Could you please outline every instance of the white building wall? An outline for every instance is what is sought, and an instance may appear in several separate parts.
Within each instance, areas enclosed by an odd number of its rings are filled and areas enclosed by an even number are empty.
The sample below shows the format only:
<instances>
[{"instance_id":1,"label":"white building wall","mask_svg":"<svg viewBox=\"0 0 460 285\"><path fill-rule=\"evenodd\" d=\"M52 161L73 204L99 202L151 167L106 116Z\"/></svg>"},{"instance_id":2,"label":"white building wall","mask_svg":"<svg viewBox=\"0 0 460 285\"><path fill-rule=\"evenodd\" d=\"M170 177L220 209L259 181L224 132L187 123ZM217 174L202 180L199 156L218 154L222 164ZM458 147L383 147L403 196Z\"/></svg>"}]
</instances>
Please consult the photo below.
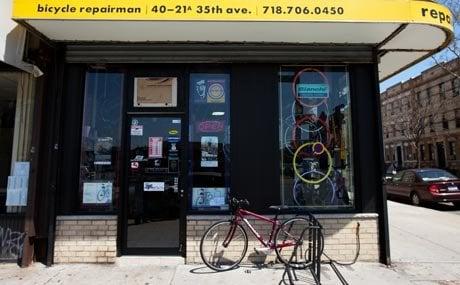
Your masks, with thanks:
<instances>
[{"instance_id":1,"label":"white building wall","mask_svg":"<svg viewBox=\"0 0 460 285\"><path fill-rule=\"evenodd\" d=\"M11 19L12 11L12 0L2 0L0 7L0 61L7 62L8 58L11 58L10 51L7 51L7 41L11 39L12 36L16 38L14 30L18 25Z\"/></svg>"},{"instance_id":2,"label":"white building wall","mask_svg":"<svg viewBox=\"0 0 460 285\"><path fill-rule=\"evenodd\" d=\"M12 20L12 4L13 0L0 0L0 62L3 62L18 68L24 71L31 73L35 76L41 76L41 71L36 67L22 61L26 32L25 28L22 27Z\"/></svg>"}]
</instances>

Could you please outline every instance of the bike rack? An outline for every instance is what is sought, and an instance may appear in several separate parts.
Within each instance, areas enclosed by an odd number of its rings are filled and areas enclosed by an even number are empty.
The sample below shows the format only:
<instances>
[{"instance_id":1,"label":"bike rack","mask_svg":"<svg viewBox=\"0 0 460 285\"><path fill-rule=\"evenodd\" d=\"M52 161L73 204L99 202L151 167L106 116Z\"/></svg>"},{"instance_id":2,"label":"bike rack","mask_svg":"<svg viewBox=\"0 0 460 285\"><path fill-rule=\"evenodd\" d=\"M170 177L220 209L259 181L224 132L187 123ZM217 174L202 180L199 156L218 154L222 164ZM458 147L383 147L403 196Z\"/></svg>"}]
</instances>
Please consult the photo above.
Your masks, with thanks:
<instances>
[{"instance_id":1,"label":"bike rack","mask_svg":"<svg viewBox=\"0 0 460 285\"><path fill-rule=\"evenodd\" d=\"M322 226L316 218L312 215L308 213L308 216L310 223L309 227L303 230L300 236L300 240L295 246L292 254L289 260L289 263L285 264L285 273L288 277L290 285L294 285L294 281L299 281L295 271L300 269L293 267L293 260L297 253L298 247L308 240L308 258L306 259L305 268L301 270L309 270L315 282L315 284L320 285L321 283L321 257L323 249ZM306 235L308 238L307 240L303 240Z\"/></svg>"}]
</instances>

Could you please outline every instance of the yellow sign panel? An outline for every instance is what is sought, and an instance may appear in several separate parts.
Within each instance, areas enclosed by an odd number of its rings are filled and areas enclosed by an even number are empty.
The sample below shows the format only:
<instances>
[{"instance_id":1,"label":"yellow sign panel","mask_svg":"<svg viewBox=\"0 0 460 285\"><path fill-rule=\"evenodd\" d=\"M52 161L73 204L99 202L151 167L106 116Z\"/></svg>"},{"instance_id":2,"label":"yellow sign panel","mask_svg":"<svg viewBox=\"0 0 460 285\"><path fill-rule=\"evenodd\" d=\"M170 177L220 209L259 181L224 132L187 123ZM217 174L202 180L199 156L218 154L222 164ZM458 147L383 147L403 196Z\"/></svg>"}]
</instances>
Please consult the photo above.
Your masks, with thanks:
<instances>
[{"instance_id":1,"label":"yellow sign panel","mask_svg":"<svg viewBox=\"0 0 460 285\"><path fill-rule=\"evenodd\" d=\"M441 27L453 31L452 14L446 7L434 2L411 0L268 0L172 0L74 0L13 0L13 19L82 20L104 20L169 21L263 21L348 22L384 22L429 24Z\"/></svg>"}]
</instances>

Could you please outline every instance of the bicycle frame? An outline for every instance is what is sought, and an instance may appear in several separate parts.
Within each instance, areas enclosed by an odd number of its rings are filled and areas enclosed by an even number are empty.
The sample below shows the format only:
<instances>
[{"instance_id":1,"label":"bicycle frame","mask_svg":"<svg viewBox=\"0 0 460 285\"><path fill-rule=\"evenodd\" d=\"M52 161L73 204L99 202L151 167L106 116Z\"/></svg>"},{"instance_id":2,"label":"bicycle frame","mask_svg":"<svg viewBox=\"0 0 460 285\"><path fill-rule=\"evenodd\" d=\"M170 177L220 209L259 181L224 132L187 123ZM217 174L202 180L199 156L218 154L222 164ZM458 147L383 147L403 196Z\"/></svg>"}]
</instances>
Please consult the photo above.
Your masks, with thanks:
<instances>
[{"instance_id":1,"label":"bicycle frame","mask_svg":"<svg viewBox=\"0 0 460 285\"><path fill-rule=\"evenodd\" d=\"M236 225L242 222L249 228L252 233L259 241L263 246L271 249L275 249L275 241L273 241L275 233L278 228L281 224L278 219L278 215L276 215L274 219L268 218L264 216L254 213L250 211L238 208L232 220L233 225L224 241L223 245L226 247L230 243L232 239L236 229ZM268 240L265 240L250 223L250 222L245 218L249 216L261 221L272 224L272 226ZM297 243L293 242L289 242L285 241L282 245L276 245L276 247L281 248L293 246Z\"/></svg>"}]
</instances>

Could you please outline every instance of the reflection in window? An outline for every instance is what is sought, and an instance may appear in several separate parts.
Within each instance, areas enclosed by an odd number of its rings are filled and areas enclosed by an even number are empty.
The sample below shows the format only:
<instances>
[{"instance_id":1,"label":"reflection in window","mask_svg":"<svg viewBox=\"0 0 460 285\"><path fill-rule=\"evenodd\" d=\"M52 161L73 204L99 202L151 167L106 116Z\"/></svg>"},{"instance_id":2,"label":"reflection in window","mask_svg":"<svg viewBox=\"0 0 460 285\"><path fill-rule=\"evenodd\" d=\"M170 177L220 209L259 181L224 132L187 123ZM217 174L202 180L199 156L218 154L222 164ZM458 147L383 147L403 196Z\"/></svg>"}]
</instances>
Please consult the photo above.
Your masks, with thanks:
<instances>
[{"instance_id":1,"label":"reflection in window","mask_svg":"<svg viewBox=\"0 0 460 285\"><path fill-rule=\"evenodd\" d=\"M117 73L95 72L87 72L86 77L84 106L82 132L80 174L80 189L79 193L80 201L80 210L95 211L109 211L114 209L120 192L120 183L118 173L121 167L120 160L122 104L123 84L123 74Z\"/></svg>"},{"instance_id":2,"label":"reflection in window","mask_svg":"<svg viewBox=\"0 0 460 285\"><path fill-rule=\"evenodd\" d=\"M348 73L345 67L317 67L283 66L280 73L280 143L282 167L281 182L281 195L283 204L293 206L319 207L324 208L353 207L354 200L353 195L351 148L351 124L349 84Z\"/></svg>"},{"instance_id":3,"label":"reflection in window","mask_svg":"<svg viewBox=\"0 0 460 285\"><path fill-rule=\"evenodd\" d=\"M230 180L230 76L226 74L195 73L190 75L190 91L189 112L190 116L189 137L189 193L191 210L214 211L225 210L229 209L228 199Z\"/></svg>"}]
</instances>

